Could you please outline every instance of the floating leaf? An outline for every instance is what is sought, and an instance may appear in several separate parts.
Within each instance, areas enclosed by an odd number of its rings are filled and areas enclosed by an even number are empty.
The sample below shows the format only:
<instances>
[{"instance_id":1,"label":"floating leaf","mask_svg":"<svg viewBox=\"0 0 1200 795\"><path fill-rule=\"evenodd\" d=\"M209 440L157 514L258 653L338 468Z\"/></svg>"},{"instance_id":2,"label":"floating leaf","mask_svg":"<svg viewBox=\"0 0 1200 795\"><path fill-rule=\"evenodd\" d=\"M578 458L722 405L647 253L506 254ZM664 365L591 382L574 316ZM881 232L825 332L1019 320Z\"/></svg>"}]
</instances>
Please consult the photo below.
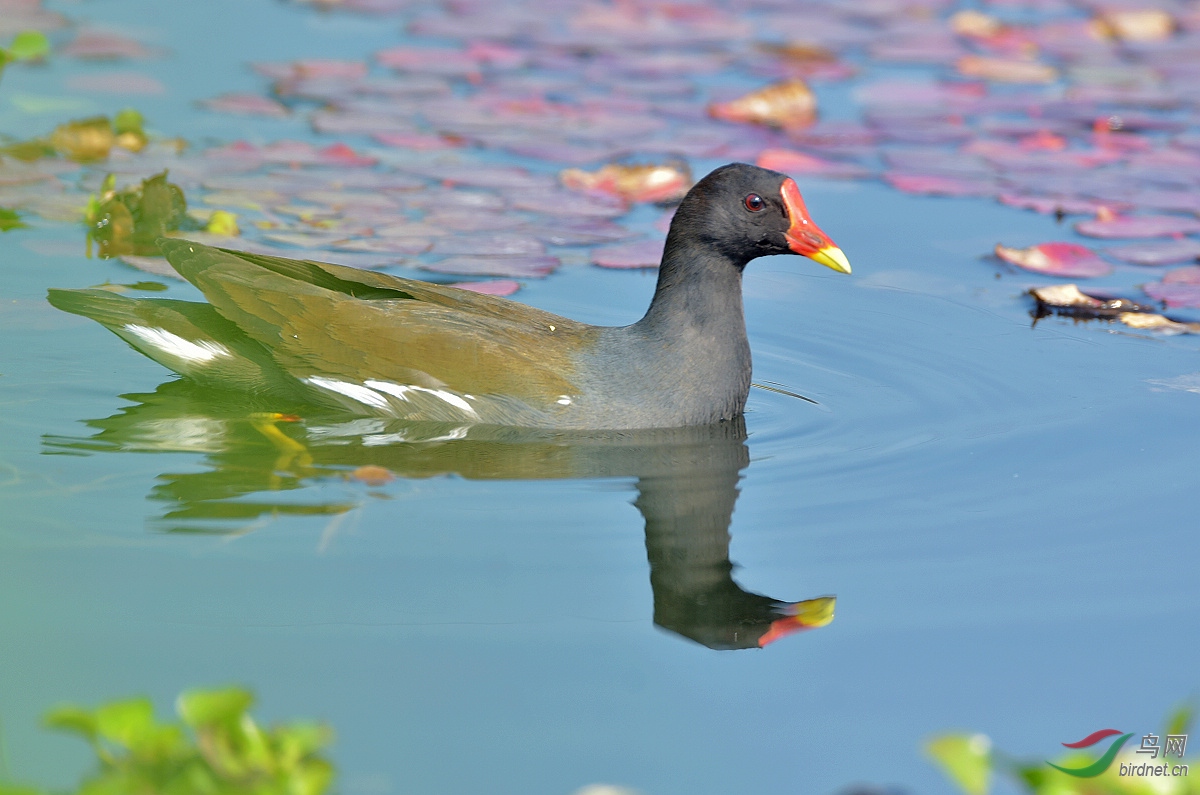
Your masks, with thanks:
<instances>
[{"instance_id":1,"label":"floating leaf","mask_svg":"<svg viewBox=\"0 0 1200 795\"><path fill-rule=\"evenodd\" d=\"M521 233L499 233L486 235L461 235L444 238L435 242L432 251L437 254L504 256L539 255L545 253L545 247L535 236Z\"/></svg>"},{"instance_id":2,"label":"floating leaf","mask_svg":"<svg viewBox=\"0 0 1200 795\"><path fill-rule=\"evenodd\" d=\"M99 255L104 258L127 254L158 255L157 239L169 232L189 226L186 201L182 189L167 181L166 171L143 181L139 186L119 191L114 188L115 181L110 174L99 195L92 198L86 216L89 243L94 240L99 244Z\"/></svg>"},{"instance_id":3,"label":"floating leaf","mask_svg":"<svg viewBox=\"0 0 1200 795\"><path fill-rule=\"evenodd\" d=\"M283 63L253 63L252 68L258 73L274 79L294 79L301 80L324 79L335 79L354 80L365 77L369 71L366 62L354 60L307 59Z\"/></svg>"},{"instance_id":4,"label":"floating leaf","mask_svg":"<svg viewBox=\"0 0 1200 795\"><path fill-rule=\"evenodd\" d=\"M153 732L155 725L152 702L146 698L135 698L127 700L109 703L98 708L94 714L96 735L127 749L132 749L138 746Z\"/></svg>"},{"instance_id":5,"label":"floating leaf","mask_svg":"<svg viewBox=\"0 0 1200 795\"><path fill-rule=\"evenodd\" d=\"M385 485L394 480L396 476L387 468L375 465L363 465L358 467L348 474L348 478L359 481L371 487L377 487Z\"/></svg>"},{"instance_id":6,"label":"floating leaf","mask_svg":"<svg viewBox=\"0 0 1200 795\"><path fill-rule=\"evenodd\" d=\"M437 134L425 134L413 132L392 132L372 131L372 138L382 145L399 148L423 151L457 148L464 145L463 139L453 136Z\"/></svg>"},{"instance_id":7,"label":"floating leaf","mask_svg":"<svg viewBox=\"0 0 1200 795\"><path fill-rule=\"evenodd\" d=\"M97 31L83 31L61 49L62 54L77 58L91 60L141 59L155 56L158 52L148 48L136 40L116 33Z\"/></svg>"},{"instance_id":8,"label":"floating leaf","mask_svg":"<svg viewBox=\"0 0 1200 795\"><path fill-rule=\"evenodd\" d=\"M1105 249L1103 253L1114 258L1140 265L1153 266L1172 264L1188 261L1196 261L1200 256L1200 242L1194 239L1186 238L1164 242L1142 243Z\"/></svg>"},{"instance_id":9,"label":"floating leaf","mask_svg":"<svg viewBox=\"0 0 1200 795\"><path fill-rule=\"evenodd\" d=\"M159 95L167 93L167 87L158 79L145 73L130 71L115 71L99 73L71 75L65 83L69 89L80 92L137 95Z\"/></svg>"},{"instance_id":10,"label":"floating leaf","mask_svg":"<svg viewBox=\"0 0 1200 795\"><path fill-rule=\"evenodd\" d=\"M9 209L0 207L0 232L6 232L14 229L29 228L26 224L22 222L20 216L16 211Z\"/></svg>"},{"instance_id":11,"label":"floating leaf","mask_svg":"<svg viewBox=\"0 0 1200 795\"><path fill-rule=\"evenodd\" d=\"M680 160L662 164L627 165L614 163L608 164L593 172L576 169L567 169L559 174L562 185L575 190L596 191L616 196L630 202L642 202L663 203L681 200L692 185L692 176L687 164Z\"/></svg>"},{"instance_id":12,"label":"floating leaf","mask_svg":"<svg viewBox=\"0 0 1200 795\"><path fill-rule=\"evenodd\" d=\"M728 121L753 123L788 129L800 129L816 121L817 99L804 80L794 79L772 85L727 102L709 104L708 111L712 117Z\"/></svg>"},{"instance_id":13,"label":"floating leaf","mask_svg":"<svg viewBox=\"0 0 1200 795\"><path fill-rule=\"evenodd\" d=\"M49 55L51 49L49 41L45 35L39 31L33 30L27 30L17 34L7 49L8 57L15 61L30 61L43 59Z\"/></svg>"},{"instance_id":14,"label":"floating leaf","mask_svg":"<svg viewBox=\"0 0 1200 795\"><path fill-rule=\"evenodd\" d=\"M989 791L991 771L991 742L986 736L979 734L970 735L960 734L950 734L930 739L925 745L926 752L937 764L945 775L960 787L968 795L985 795Z\"/></svg>"},{"instance_id":15,"label":"floating leaf","mask_svg":"<svg viewBox=\"0 0 1200 795\"><path fill-rule=\"evenodd\" d=\"M952 15L949 21L951 29L955 34L976 38L985 39L996 36L1005 30L1006 25L997 18L973 9L959 11Z\"/></svg>"},{"instance_id":16,"label":"floating leaf","mask_svg":"<svg viewBox=\"0 0 1200 795\"><path fill-rule=\"evenodd\" d=\"M664 240L648 240L633 243L597 248L592 251L592 262L602 267L623 269L646 268L658 268L663 257Z\"/></svg>"},{"instance_id":17,"label":"floating leaf","mask_svg":"<svg viewBox=\"0 0 1200 795\"><path fill-rule=\"evenodd\" d=\"M517 192L510 194L513 208L535 212L550 216L586 219L599 219L616 218L626 214L628 207L622 199L605 194L582 194L563 190L559 191Z\"/></svg>"},{"instance_id":18,"label":"floating leaf","mask_svg":"<svg viewBox=\"0 0 1200 795\"><path fill-rule=\"evenodd\" d=\"M563 246L579 246L613 242L631 237L635 234L627 228L606 219L549 219L539 222L534 226L530 227L529 232L548 245Z\"/></svg>"},{"instance_id":19,"label":"floating leaf","mask_svg":"<svg viewBox=\"0 0 1200 795\"><path fill-rule=\"evenodd\" d=\"M181 693L176 702L176 710L185 723L194 728L210 725L234 725L253 704L254 698L250 692L241 688L232 687L218 690L192 690Z\"/></svg>"},{"instance_id":20,"label":"floating leaf","mask_svg":"<svg viewBox=\"0 0 1200 795\"><path fill-rule=\"evenodd\" d=\"M240 235L236 214L222 210L215 210L211 214L205 227L205 231L212 234L230 237L235 237Z\"/></svg>"},{"instance_id":21,"label":"floating leaf","mask_svg":"<svg viewBox=\"0 0 1200 795\"><path fill-rule=\"evenodd\" d=\"M520 284L514 280L500 279L498 280L471 282L461 282L450 284L454 287L478 293L504 297L512 295L520 289Z\"/></svg>"},{"instance_id":22,"label":"floating leaf","mask_svg":"<svg viewBox=\"0 0 1200 795\"><path fill-rule=\"evenodd\" d=\"M884 179L895 188L908 193L962 197L963 196L989 196L996 194L996 187L990 180L972 179L933 175L924 175L889 172L884 175Z\"/></svg>"},{"instance_id":23,"label":"floating leaf","mask_svg":"<svg viewBox=\"0 0 1200 795\"><path fill-rule=\"evenodd\" d=\"M389 254L407 256L414 256L430 250L432 243L431 239L416 237L374 237L372 238L357 238L334 241L328 244L330 248L341 251Z\"/></svg>"},{"instance_id":24,"label":"floating leaf","mask_svg":"<svg viewBox=\"0 0 1200 795\"><path fill-rule=\"evenodd\" d=\"M760 167L789 174L801 174L834 178L856 178L868 176L871 172L858 164L825 159L793 150L774 148L763 150L759 155L755 163Z\"/></svg>"},{"instance_id":25,"label":"floating leaf","mask_svg":"<svg viewBox=\"0 0 1200 795\"><path fill-rule=\"evenodd\" d=\"M383 66L401 71L457 77L461 77L473 82L479 82L482 78L480 62L461 50L446 48L398 46L375 53L375 58Z\"/></svg>"},{"instance_id":26,"label":"floating leaf","mask_svg":"<svg viewBox=\"0 0 1200 795\"><path fill-rule=\"evenodd\" d=\"M46 714L44 722L47 727L80 735L89 741L93 740L96 736L97 730L95 713L75 705L64 705L55 708Z\"/></svg>"},{"instance_id":27,"label":"floating leaf","mask_svg":"<svg viewBox=\"0 0 1200 795\"><path fill-rule=\"evenodd\" d=\"M1103 208L1112 211L1128 210L1129 206L1090 199L1066 196L1044 196L1003 193L997 198L1001 203L1011 206L1051 215L1093 215Z\"/></svg>"},{"instance_id":28,"label":"floating leaf","mask_svg":"<svg viewBox=\"0 0 1200 795\"><path fill-rule=\"evenodd\" d=\"M1159 314L1145 313L1122 313L1117 317L1121 322L1131 328L1158 332L1170 336L1182 334L1200 334L1200 323L1176 321Z\"/></svg>"},{"instance_id":29,"label":"floating leaf","mask_svg":"<svg viewBox=\"0 0 1200 795\"><path fill-rule=\"evenodd\" d=\"M109 119L103 116L98 116L66 123L58 126L51 134L49 142L52 147L70 159L79 162L90 162L107 158L116 140L115 132Z\"/></svg>"},{"instance_id":30,"label":"floating leaf","mask_svg":"<svg viewBox=\"0 0 1200 795\"><path fill-rule=\"evenodd\" d=\"M1147 42L1158 41L1168 38L1174 33L1176 26L1175 20L1167 11L1153 8L1109 9L1095 19L1093 29L1098 36L1138 42Z\"/></svg>"},{"instance_id":31,"label":"floating leaf","mask_svg":"<svg viewBox=\"0 0 1200 795\"><path fill-rule=\"evenodd\" d=\"M1148 283L1142 286L1143 291L1152 298L1164 302L1168 307L1181 308L1200 308L1200 266L1186 266L1169 271L1161 281Z\"/></svg>"},{"instance_id":32,"label":"floating leaf","mask_svg":"<svg viewBox=\"0 0 1200 795\"><path fill-rule=\"evenodd\" d=\"M1200 232L1200 219L1170 215L1139 215L1137 216L1118 216L1081 221L1075 224L1075 230L1081 234L1092 237L1105 238L1148 238L1191 234Z\"/></svg>"},{"instance_id":33,"label":"floating leaf","mask_svg":"<svg viewBox=\"0 0 1200 795\"><path fill-rule=\"evenodd\" d=\"M257 94L241 92L231 92L210 99L202 100L199 104L206 109L216 112L276 118L284 118L290 114L289 109L280 102Z\"/></svg>"},{"instance_id":34,"label":"floating leaf","mask_svg":"<svg viewBox=\"0 0 1200 795\"><path fill-rule=\"evenodd\" d=\"M421 266L424 271L456 275L481 276L497 276L515 278L540 278L548 275L558 268L561 263L558 258L550 256L458 256L446 258L434 263Z\"/></svg>"},{"instance_id":35,"label":"floating leaf","mask_svg":"<svg viewBox=\"0 0 1200 795\"><path fill-rule=\"evenodd\" d=\"M1047 84L1055 82L1058 78L1057 70L1049 65L1033 61L995 58L973 55L968 55L958 59L957 68L960 74L969 77L974 77L996 82L1031 84Z\"/></svg>"},{"instance_id":36,"label":"floating leaf","mask_svg":"<svg viewBox=\"0 0 1200 795\"><path fill-rule=\"evenodd\" d=\"M1002 259L1024 269L1048 275L1062 277L1088 278L1106 275L1112 272L1112 266L1097 256L1092 250L1080 245L1069 243L1045 243L1022 249L1011 248L998 244L995 248L995 254Z\"/></svg>"},{"instance_id":37,"label":"floating leaf","mask_svg":"<svg viewBox=\"0 0 1200 795\"><path fill-rule=\"evenodd\" d=\"M1076 284L1061 284L1030 289L1029 293L1038 303L1038 317L1052 313L1085 319L1109 319L1130 313L1154 312L1157 308L1136 303L1127 299L1091 296L1081 292Z\"/></svg>"}]
</instances>

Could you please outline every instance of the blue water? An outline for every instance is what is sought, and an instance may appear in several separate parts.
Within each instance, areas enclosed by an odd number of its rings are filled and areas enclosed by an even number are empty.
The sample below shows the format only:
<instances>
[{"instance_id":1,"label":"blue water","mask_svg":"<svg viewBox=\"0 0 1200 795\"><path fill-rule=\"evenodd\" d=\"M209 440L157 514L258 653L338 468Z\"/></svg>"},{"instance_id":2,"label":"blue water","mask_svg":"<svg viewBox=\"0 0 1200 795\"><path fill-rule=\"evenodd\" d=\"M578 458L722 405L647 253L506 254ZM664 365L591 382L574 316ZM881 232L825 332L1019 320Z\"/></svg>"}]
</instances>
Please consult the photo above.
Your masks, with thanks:
<instances>
[{"instance_id":1,"label":"blue water","mask_svg":"<svg viewBox=\"0 0 1200 795\"><path fill-rule=\"evenodd\" d=\"M106 438L98 422L133 410L171 376L91 322L58 312L43 301L46 287L136 281L143 276L115 262L84 259L80 229L43 221L0 238L0 713L4 774L13 780L68 787L89 764L82 744L40 730L38 717L60 700L89 703L147 692L165 713L185 687L238 681L256 690L264 718L317 717L333 725L342 793L569 793L588 783L609 782L649 793L832 793L859 782L929 793L952 790L920 753L922 739L949 728L982 731L1008 752L1038 760L1101 726L1145 733L1197 685L1200 616L1195 465L1200 368L1195 337L1159 338L1048 317L1033 327L1023 290L1036 282L979 260L998 241L1037 241L1059 234L1052 220L982 201L908 198L877 184L810 181L802 186L813 215L850 256L855 276L841 277L793 257L756 261L746 273L746 308L758 382L781 384L820 405L755 388L746 418L748 457L729 531L733 578L744 590L790 601L837 595L833 623L757 650L717 651L656 625L638 476L664 470L653 445L625 454L566 444L562 464L500 445L457 455L454 441L426 443L436 465L403 457L410 476L376 487L340 475L383 454L358 442L348 452L303 429L318 465L305 477L289 464L270 487L275 452L260 434L185 395L157 412L143 408ZM167 132L237 138L241 121L190 110L191 98L252 86L239 64L248 59L365 53L385 42L368 22L266 3L142 4L130 1L80 8L112 25L134 17L176 53L163 75L171 95L137 104ZM641 315L654 283L650 275L570 266L518 292L518 299L590 322L624 323ZM229 502L270 504L238 520L172 516L222 487ZM0 94L50 92L69 65L54 63L43 71L5 73ZM47 127L4 106L4 129ZM220 13L251 15L254 24L230 24ZM167 296L196 297L191 287L172 284Z\"/></svg>"}]
</instances>

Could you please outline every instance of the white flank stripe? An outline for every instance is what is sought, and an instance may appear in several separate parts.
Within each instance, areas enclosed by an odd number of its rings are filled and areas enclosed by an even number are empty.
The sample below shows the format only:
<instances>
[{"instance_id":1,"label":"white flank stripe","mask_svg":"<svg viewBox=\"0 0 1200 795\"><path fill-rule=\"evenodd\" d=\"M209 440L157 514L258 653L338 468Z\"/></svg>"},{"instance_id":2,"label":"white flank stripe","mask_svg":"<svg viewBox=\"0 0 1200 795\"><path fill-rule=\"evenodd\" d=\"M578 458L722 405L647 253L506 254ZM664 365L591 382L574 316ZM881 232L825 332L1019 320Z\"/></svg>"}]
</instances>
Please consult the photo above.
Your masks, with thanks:
<instances>
[{"instance_id":1,"label":"white flank stripe","mask_svg":"<svg viewBox=\"0 0 1200 795\"><path fill-rule=\"evenodd\" d=\"M377 392L365 386L320 376L313 376L303 379L308 384L344 395L363 404L386 409L391 405L385 397Z\"/></svg>"},{"instance_id":2,"label":"white flank stripe","mask_svg":"<svg viewBox=\"0 0 1200 795\"><path fill-rule=\"evenodd\" d=\"M447 390L437 390L411 385L401 385L379 380L366 380L365 385L375 390L393 395L402 399L410 400L406 393L411 391L429 394L461 410L468 416L472 418L479 418L473 407L460 396Z\"/></svg>"},{"instance_id":3,"label":"white flank stripe","mask_svg":"<svg viewBox=\"0 0 1200 795\"><path fill-rule=\"evenodd\" d=\"M404 400L408 400L406 393L409 391L410 387L389 382L371 379L364 381L365 385L375 390L389 394Z\"/></svg>"},{"instance_id":4,"label":"white flank stripe","mask_svg":"<svg viewBox=\"0 0 1200 795\"><path fill-rule=\"evenodd\" d=\"M190 341L164 329L132 324L126 324L123 328L147 344L165 353L191 363L207 362L222 356L231 356L228 348L222 344L208 340Z\"/></svg>"}]
</instances>

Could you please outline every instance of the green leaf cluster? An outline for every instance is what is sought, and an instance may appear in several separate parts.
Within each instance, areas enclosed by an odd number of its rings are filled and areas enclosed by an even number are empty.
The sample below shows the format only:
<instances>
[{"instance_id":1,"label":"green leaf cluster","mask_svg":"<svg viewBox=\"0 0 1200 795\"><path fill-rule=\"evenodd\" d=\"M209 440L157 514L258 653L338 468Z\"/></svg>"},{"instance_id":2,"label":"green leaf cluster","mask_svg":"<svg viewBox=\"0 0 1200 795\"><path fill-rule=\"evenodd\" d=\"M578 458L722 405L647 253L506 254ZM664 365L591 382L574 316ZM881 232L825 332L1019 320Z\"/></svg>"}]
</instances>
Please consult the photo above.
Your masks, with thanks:
<instances>
[{"instance_id":1,"label":"green leaf cluster","mask_svg":"<svg viewBox=\"0 0 1200 795\"><path fill-rule=\"evenodd\" d=\"M18 33L7 48L0 48L0 74L9 62L42 60L50 53L50 44L46 36L41 32L29 30Z\"/></svg>"},{"instance_id":2,"label":"green leaf cluster","mask_svg":"<svg viewBox=\"0 0 1200 795\"><path fill-rule=\"evenodd\" d=\"M45 719L49 727L79 736L91 744L97 756L98 768L73 791L75 795L320 795L328 791L334 776L334 767L320 753L332 740L332 731L323 725L303 721L267 728L261 727L248 712L254 700L251 692L238 688L185 691L176 702L179 721L158 723L150 700L143 698L116 701L91 709L69 704L52 710ZM49 795L41 789L0 785L0 795Z\"/></svg>"},{"instance_id":3,"label":"green leaf cluster","mask_svg":"<svg viewBox=\"0 0 1200 795\"><path fill-rule=\"evenodd\" d=\"M1119 776L1120 762L1140 763L1150 761L1135 752L1132 747L1118 755L1106 772L1091 778L1081 778L1061 772L1043 761L1017 760L993 749L989 739L981 734L949 733L931 738L925 745L926 753L948 778L966 795L988 795L994 773L1003 773L1032 795L1200 795L1200 758L1172 759L1168 764L1188 764L1190 775L1173 777ZM1161 736L1187 734L1194 715L1193 707L1185 704L1179 707L1169 716ZM1068 768L1082 768L1094 761L1098 754L1073 751L1055 760L1055 764ZM1164 764L1160 756L1153 764Z\"/></svg>"},{"instance_id":4,"label":"green leaf cluster","mask_svg":"<svg viewBox=\"0 0 1200 795\"><path fill-rule=\"evenodd\" d=\"M118 112L112 120L103 115L69 121L59 125L47 136L14 142L0 148L0 155L28 162L60 156L79 163L94 163L107 159L114 147L138 153L148 144L149 139L144 130L144 119L136 109L128 108Z\"/></svg>"},{"instance_id":5,"label":"green leaf cluster","mask_svg":"<svg viewBox=\"0 0 1200 795\"><path fill-rule=\"evenodd\" d=\"M158 249L155 241L168 232L192 228L197 225L187 214L187 204L183 189L167 180L167 171L142 181L140 185L119 191L115 189L115 177L110 174L105 180L98 195L91 196L85 212L85 221L88 232L88 251L90 256L92 241L98 243L99 257L108 258L124 254L157 255Z\"/></svg>"},{"instance_id":6,"label":"green leaf cluster","mask_svg":"<svg viewBox=\"0 0 1200 795\"><path fill-rule=\"evenodd\" d=\"M27 225L21 221L19 213L11 209L0 207L0 232L6 232L14 229L27 228Z\"/></svg>"}]
</instances>

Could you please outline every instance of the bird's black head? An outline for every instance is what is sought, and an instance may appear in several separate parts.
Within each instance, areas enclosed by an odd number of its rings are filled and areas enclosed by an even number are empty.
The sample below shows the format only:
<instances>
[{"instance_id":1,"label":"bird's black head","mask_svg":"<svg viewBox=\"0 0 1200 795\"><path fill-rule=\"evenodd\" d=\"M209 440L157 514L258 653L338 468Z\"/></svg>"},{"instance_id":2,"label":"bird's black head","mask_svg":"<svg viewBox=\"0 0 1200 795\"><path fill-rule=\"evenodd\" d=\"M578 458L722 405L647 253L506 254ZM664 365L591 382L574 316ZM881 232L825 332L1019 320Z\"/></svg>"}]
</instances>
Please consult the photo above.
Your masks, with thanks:
<instances>
[{"instance_id":1,"label":"bird's black head","mask_svg":"<svg viewBox=\"0 0 1200 795\"><path fill-rule=\"evenodd\" d=\"M844 255L811 220L795 182L784 174L743 163L735 163L718 168L699 181L684 198L672 223L671 236L694 241L719 252L742 268L753 258L776 254L800 254L840 272L850 273L850 266Z\"/></svg>"}]
</instances>

